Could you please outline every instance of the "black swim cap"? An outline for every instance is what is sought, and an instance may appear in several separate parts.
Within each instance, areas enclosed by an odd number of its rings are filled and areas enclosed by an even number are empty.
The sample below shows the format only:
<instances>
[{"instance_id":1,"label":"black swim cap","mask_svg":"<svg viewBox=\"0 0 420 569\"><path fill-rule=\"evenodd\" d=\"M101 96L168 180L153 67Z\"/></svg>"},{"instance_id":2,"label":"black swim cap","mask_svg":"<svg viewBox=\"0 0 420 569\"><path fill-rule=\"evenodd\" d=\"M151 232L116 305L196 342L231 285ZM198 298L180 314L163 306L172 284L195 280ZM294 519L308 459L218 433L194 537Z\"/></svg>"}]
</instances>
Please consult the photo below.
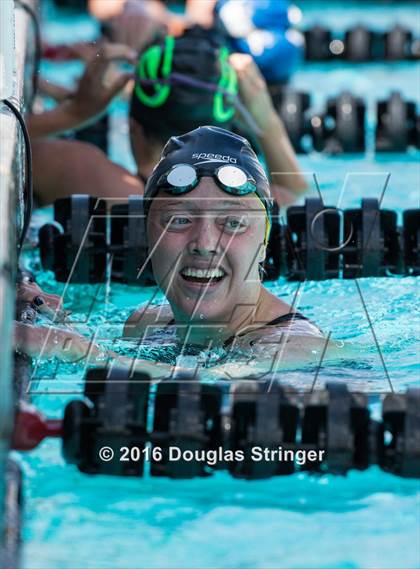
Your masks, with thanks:
<instances>
[{"instance_id":1,"label":"black swim cap","mask_svg":"<svg viewBox=\"0 0 420 569\"><path fill-rule=\"evenodd\" d=\"M237 76L228 60L229 52L221 37L216 32L196 26L186 31L182 36L175 38L168 36L152 44L141 53L136 70L136 81L131 100L130 116L141 125L147 137L154 138L163 143L172 135L178 135L194 129L203 124L212 124L231 129L235 114L234 102L222 91L228 91L234 96L238 94ZM176 75L182 75L198 82L205 83L214 88L214 92L190 84L173 81Z\"/></svg>"},{"instance_id":2,"label":"black swim cap","mask_svg":"<svg viewBox=\"0 0 420 569\"><path fill-rule=\"evenodd\" d=\"M209 173L224 165L237 165L256 181L256 193L263 203L269 216L272 204L269 181L264 170L246 138L219 127L211 126L203 126L182 135L171 137L162 151L161 158L148 180L145 189L145 210L147 214L154 196L159 192L158 182L161 176L166 173L174 166L180 164L189 164L193 166L208 169Z\"/></svg>"}]
</instances>

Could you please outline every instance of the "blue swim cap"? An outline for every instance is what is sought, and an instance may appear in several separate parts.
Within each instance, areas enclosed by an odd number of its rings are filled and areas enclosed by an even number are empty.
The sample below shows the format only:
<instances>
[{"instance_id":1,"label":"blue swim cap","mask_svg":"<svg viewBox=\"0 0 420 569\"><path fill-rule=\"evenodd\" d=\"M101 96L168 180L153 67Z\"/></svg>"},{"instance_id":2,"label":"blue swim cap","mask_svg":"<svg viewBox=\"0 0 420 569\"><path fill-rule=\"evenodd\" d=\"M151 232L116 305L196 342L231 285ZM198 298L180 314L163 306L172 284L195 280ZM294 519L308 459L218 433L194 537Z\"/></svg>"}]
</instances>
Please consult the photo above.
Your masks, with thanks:
<instances>
[{"instance_id":1,"label":"blue swim cap","mask_svg":"<svg viewBox=\"0 0 420 569\"><path fill-rule=\"evenodd\" d=\"M291 24L288 13L289 3L282 0L219 0L216 6L216 12L220 22L230 37L230 46L232 50L252 55L268 83L278 83L287 80L303 57L303 36L295 30L291 29Z\"/></svg>"}]
</instances>

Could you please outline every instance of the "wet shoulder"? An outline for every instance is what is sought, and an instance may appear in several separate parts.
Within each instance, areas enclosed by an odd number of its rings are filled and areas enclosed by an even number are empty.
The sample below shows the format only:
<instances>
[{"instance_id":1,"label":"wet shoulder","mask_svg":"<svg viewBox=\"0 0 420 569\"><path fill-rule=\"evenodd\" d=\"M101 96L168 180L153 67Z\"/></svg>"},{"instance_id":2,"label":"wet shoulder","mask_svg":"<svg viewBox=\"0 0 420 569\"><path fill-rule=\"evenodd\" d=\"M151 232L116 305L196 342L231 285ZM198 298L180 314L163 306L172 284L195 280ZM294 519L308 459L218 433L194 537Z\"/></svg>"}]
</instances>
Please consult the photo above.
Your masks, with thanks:
<instances>
[{"instance_id":1,"label":"wet shoulder","mask_svg":"<svg viewBox=\"0 0 420 569\"><path fill-rule=\"evenodd\" d=\"M150 326L151 334L154 327L164 327L172 320L173 316L171 308L169 304L163 304L161 305L144 305L131 314L125 323L123 336L128 337L137 337L144 334Z\"/></svg>"},{"instance_id":2,"label":"wet shoulder","mask_svg":"<svg viewBox=\"0 0 420 569\"><path fill-rule=\"evenodd\" d=\"M316 324L301 315L297 316L290 313L290 317L281 322L282 318L279 318L280 322L261 326L256 329L245 331L238 335L234 339L234 344L238 347L244 349L259 346L276 345L279 347L284 343L305 344L310 345L312 342L325 341L325 337L323 333Z\"/></svg>"}]
</instances>

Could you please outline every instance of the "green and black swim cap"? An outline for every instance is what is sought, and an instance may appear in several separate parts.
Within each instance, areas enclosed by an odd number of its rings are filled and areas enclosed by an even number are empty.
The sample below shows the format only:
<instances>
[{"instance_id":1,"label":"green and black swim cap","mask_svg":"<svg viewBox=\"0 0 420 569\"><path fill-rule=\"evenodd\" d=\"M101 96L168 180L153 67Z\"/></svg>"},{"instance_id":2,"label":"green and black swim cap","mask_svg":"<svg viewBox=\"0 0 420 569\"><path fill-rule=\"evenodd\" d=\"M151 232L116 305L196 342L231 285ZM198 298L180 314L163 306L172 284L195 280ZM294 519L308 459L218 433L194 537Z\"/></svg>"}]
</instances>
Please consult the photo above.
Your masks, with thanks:
<instances>
[{"instance_id":1,"label":"green and black swim cap","mask_svg":"<svg viewBox=\"0 0 420 569\"><path fill-rule=\"evenodd\" d=\"M136 69L136 81L132 96L130 114L132 118L142 126L146 136L164 141L170 136L192 130L203 124L212 124L228 128L232 125L235 113L234 98L238 93L238 84L235 71L228 62L229 52L221 37L214 32L197 26L188 30L178 38L168 36L148 47L140 56Z\"/></svg>"},{"instance_id":2,"label":"green and black swim cap","mask_svg":"<svg viewBox=\"0 0 420 569\"><path fill-rule=\"evenodd\" d=\"M161 158L148 180L145 189L145 211L146 215L155 196L161 189L171 195L179 195L192 192L203 176L211 176L222 190L232 195L246 195L254 192L259 198L266 212L268 220L267 234L271 223L271 216L272 200L268 178L255 153L246 139L219 127L211 126L203 126L183 135L171 137L162 151Z\"/></svg>"}]
</instances>

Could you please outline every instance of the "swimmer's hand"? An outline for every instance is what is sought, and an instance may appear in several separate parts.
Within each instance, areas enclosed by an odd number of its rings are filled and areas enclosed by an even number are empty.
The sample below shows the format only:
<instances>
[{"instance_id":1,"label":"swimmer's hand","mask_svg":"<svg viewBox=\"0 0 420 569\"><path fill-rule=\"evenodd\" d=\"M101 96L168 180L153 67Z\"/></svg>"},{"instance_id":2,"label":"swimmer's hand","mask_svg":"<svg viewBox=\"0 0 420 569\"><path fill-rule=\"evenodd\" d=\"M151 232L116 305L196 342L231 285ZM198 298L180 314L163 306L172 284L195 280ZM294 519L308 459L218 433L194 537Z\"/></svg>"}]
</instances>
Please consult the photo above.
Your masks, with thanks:
<instances>
[{"instance_id":1,"label":"swimmer's hand","mask_svg":"<svg viewBox=\"0 0 420 569\"><path fill-rule=\"evenodd\" d=\"M157 380L166 379L174 373L174 368L168 364L139 359L134 359L122 356L110 351L104 350L97 344L76 332L70 329L62 329L54 327L36 326L15 321L14 330L14 342L16 350L31 357L46 360L56 358L64 362L76 363L83 361L91 365L97 365L104 367L111 363L132 369L134 371L141 371L149 374L152 379Z\"/></svg>"},{"instance_id":2,"label":"swimmer's hand","mask_svg":"<svg viewBox=\"0 0 420 569\"><path fill-rule=\"evenodd\" d=\"M53 99L59 103L64 101L72 96L73 92L71 89L55 83L40 76L38 84L39 91L44 95L49 97Z\"/></svg>"},{"instance_id":3,"label":"swimmer's hand","mask_svg":"<svg viewBox=\"0 0 420 569\"><path fill-rule=\"evenodd\" d=\"M125 61L135 65L137 54L130 48L121 44L113 44L105 42L99 46L88 63L82 76L79 82L78 87L72 99L68 100L67 113L71 114L80 124L93 118L104 111L113 98L121 91L133 76L131 72L118 73L114 73L111 79L107 76L111 63L117 61Z\"/></svg>"},{"instance_id":4,"label":"swimmer's hand","mask_svg":"<svg viewBox=\"0 0 420 569\"><path fill-rule=\"evenodd\" d=\"M29 133L32 139L45 137L81 127L103 112L111 101L127 84L133 77L133 72L128 72L121 73L110 69L111 63L119 60L134 64L136 59L136 52L124 45L104 43L98 46L94 55L87 65L74 94L54 108L38 114L28 114L27 119L27 125Z\"/></svg>"},{"instance_id":5,"label":"swimmer's hand","mask_svg":"<svg viewBox=\"0 0 420 569\"><path fill-rule=\"evenodd\" d=\"M71 330L65 330L53 327L41 326L35 326L15 321L14 334L15 349L20 352L34 358L46 359L57 358L66 362L76 362L88 358L92 361L99 357L101 353L100 347L95 344L76 332Z\"/></svg>"},{"instance_id":6,"label":"swimmer's hand","mask_svg":"<svg viewBox=\"0 0 420 569\"><path fill-rule=\"evenodd\" d=\"M248 54L235 53L230 55L229 62L235 70L238 78L240 99L250 113L260 129L264 133L269 129L272 123L273 118L276 114L266 82L252 56Z\"/></svg>"},{"instance_id":7,"label":"swimmer's hand","mask_svg":"<svg viewBox=\"0 0 420 569\"><path fill-rule=\"evenodd\" d=\"M103 2L103 0L89 0L89 11L97 18L106 23L109 30L112 41L124 44L134 49L139 50L146 44L153 40L159 33L165 34L167 32L166 23L168 13L163 3L156 0L149 0L146 2L135 0L116 0Z\"/></svg>"},{"instance_id":8,"label":"swimmer's hand","mask_svg":"<svg viewBox=\"0 0 420 569\"><path fill-rule=\"evenodd\" d=\"M95 56L98 50L97 42L93 41L89 42L83 41L81 42L76 42L72 44L67 45L67 50L70 57L81 60L87 63Z\"/></svg>"},{"instance_id":9,"label":"swimmer's hand","mask_svg":"<svg viewBox=\"0 0 420 569\"><path fill-rule=\"evenodd\" d=\"M34 310L45 316L54 322L64 322L65 318L70 314L62 309L62 298L57 295L45 293L36 283L32 281L24 280L17 285L17 302L30 303Z\"/></svg>"}]
</instances>

